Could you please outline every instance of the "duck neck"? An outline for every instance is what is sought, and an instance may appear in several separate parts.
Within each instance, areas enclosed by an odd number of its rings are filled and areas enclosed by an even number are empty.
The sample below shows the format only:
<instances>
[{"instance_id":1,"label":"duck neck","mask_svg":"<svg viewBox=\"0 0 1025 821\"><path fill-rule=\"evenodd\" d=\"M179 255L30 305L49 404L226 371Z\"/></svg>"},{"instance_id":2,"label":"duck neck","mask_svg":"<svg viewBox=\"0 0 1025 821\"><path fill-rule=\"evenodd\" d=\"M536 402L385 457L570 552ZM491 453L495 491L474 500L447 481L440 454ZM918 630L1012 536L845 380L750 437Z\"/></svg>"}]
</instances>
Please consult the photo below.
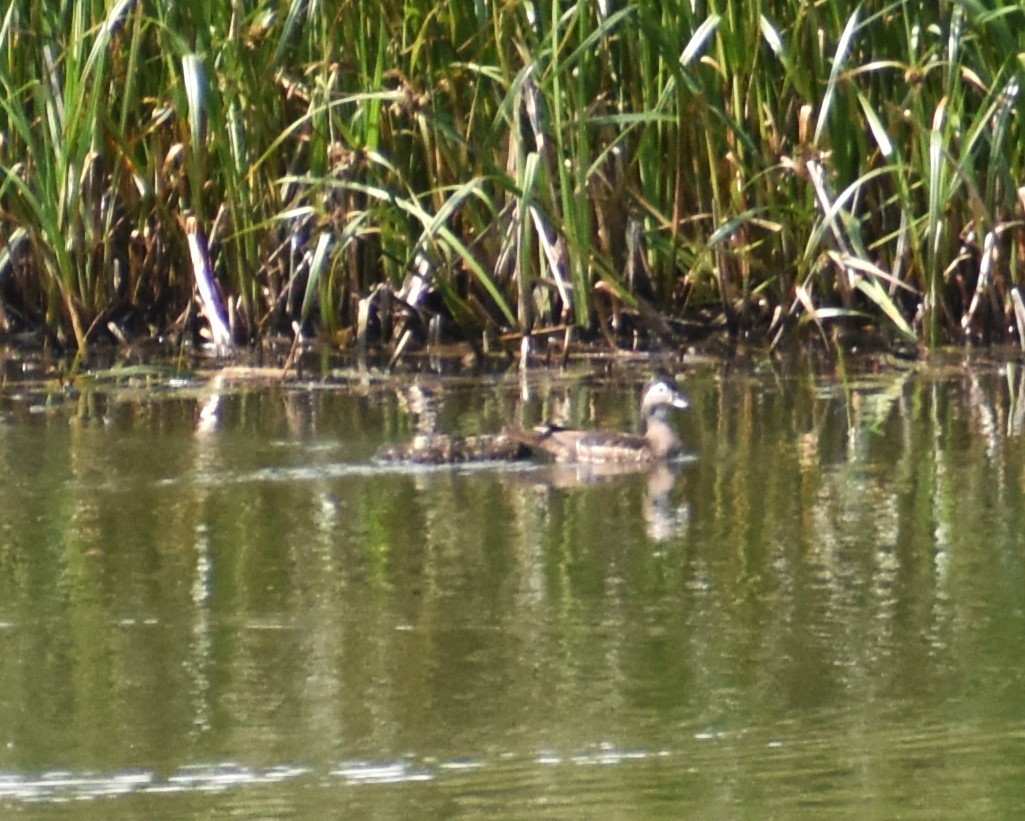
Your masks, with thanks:
<instances>
[{"instance_id":1,"label":"duck neck","mask_svg":"<svg viewBox=\"0 0 1025 821\"><path fill-rule=\"evenodd\" d=\"M679 439L673 427L662 415L657 414L648 418L646 430L645 439L652 456L659 459L663 459L676 453L679 449Z\"/></svg>"}]
</instances>

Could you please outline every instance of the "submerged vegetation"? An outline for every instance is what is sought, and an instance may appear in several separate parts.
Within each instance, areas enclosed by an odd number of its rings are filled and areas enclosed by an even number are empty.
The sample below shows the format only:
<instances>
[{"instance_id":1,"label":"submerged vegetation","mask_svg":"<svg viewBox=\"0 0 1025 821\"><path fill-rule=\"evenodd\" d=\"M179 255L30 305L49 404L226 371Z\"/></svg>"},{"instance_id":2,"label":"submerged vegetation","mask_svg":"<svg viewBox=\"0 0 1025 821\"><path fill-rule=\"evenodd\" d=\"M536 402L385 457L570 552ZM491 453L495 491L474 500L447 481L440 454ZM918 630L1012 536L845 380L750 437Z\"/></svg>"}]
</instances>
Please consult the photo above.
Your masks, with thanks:
<instances>
[{"instance_id":1,"label":"submerged vegetation","mask_svg":"<svg viewBox=\"0 0 1025 821\"><path fill-rule=\"evenodd\" d=\"M1025 338L1025 304L1018 295L1025 244L1021 87L1025 15L1017 2L684 1L622 4L476 0L472 3L258 0L247 4L154 0L12 0L0 21L0 331L37 331L78 349L103 338L128 339L208 330L219 345L242 344L272 334L316 334L340 344L394 343L434 331L489 345L516 344L522 334L579 333L617 345L677 342L718 328L773 340L867 325L907 342Z\"/></svg>"}]
</instances>

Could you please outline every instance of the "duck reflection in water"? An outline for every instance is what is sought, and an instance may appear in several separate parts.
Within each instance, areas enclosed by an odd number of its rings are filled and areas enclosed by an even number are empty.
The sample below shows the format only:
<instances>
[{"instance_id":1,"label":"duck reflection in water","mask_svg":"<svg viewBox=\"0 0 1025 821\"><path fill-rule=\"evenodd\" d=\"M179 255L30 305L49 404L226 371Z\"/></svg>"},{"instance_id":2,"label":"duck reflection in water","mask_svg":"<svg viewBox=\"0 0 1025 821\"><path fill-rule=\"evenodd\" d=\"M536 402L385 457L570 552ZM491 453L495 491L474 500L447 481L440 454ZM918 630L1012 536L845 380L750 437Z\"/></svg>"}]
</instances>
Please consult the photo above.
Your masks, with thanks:
<instances>
[{"instance_id":1,"label":"duck reflection in water","mask_svg":"<svg viewBox=\"0 0 1025 821\"><path fill-rule=\"evenodd\" d=\"M690 507L687 502L674 499L673 493L680 470L685 462L692 460L688 457L651 463L585 463L553 462L549 471L542 473L522 473L510 474L510 481L530 483L561 491L593 486L598 484L623 478L643 476L644 481L641 511L647 536L654 542L665 542L685 535L690 517Z\"/></svg>"}]
</instances>

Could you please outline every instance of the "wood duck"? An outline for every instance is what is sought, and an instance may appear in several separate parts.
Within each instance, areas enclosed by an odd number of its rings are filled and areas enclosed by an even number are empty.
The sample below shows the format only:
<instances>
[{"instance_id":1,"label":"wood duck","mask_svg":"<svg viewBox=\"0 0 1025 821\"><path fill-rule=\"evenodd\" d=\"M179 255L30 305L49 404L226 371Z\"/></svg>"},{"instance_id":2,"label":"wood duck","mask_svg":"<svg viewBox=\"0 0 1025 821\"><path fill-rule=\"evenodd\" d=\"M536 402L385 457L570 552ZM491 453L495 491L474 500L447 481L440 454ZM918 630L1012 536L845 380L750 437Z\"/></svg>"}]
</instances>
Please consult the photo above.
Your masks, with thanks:
<instances>
[{"instance_id":1,"label":"wood duck","mask_svg":"<svg viewBox=\"0 0 1025 821\"><path fill-rule=\"evenodd\" d=\"M509 438L523 443L534 452L547 454L559 462L629 465L655 464L679 454L680 441L668 418L669 409L686 409L690 404L668 379L659 377L650 382L642 394L641 411L646 427L644 435L637 435L608 430L576 430L547 425L527 431L519 430L506 431Z\"/></svg>"}]
</instances>

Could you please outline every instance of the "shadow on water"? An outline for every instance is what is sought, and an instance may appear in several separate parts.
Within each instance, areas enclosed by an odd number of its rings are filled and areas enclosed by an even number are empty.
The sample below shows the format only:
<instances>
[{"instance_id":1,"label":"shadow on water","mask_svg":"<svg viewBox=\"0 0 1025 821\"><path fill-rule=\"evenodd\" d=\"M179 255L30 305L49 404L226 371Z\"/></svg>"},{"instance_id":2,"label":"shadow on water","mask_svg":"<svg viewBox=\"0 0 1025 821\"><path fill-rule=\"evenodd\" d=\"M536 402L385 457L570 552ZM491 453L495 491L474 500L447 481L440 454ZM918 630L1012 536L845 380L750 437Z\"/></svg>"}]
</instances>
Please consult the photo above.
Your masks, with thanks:
<instances>
[{"instance_id":1,"label":"shadow on water","mask_svg":"<svg viewBox=\"0 0 1025 821\"><path fill-rule=\"evenodd\" d=\"M99 381L71 395L39 383L7 382L0 390L0 659L0 806L47 808L86 798L79 811L106 817L115 796L121 816L173 817L210 812L420 814L521 817L525 809L556 817L669 813L722 818L745 814L1007 815L1025 805L1025 621L1023 387L1017 366L949 358L925 367L831 374L709 363L692 369L685 386L693 407L677 420L689 457L654 471L602 477L538 464L426 468L375 464L379 445L409 438L424 426L422 394L433 392L429 425L469 435L550 419L574 425L635 429L637 379L538 375L526 400L515 378L444 382L420 377L411 403L408 384L336 378L310 385L153 378L140 385Z\"/></svg>"}]
</instances>

